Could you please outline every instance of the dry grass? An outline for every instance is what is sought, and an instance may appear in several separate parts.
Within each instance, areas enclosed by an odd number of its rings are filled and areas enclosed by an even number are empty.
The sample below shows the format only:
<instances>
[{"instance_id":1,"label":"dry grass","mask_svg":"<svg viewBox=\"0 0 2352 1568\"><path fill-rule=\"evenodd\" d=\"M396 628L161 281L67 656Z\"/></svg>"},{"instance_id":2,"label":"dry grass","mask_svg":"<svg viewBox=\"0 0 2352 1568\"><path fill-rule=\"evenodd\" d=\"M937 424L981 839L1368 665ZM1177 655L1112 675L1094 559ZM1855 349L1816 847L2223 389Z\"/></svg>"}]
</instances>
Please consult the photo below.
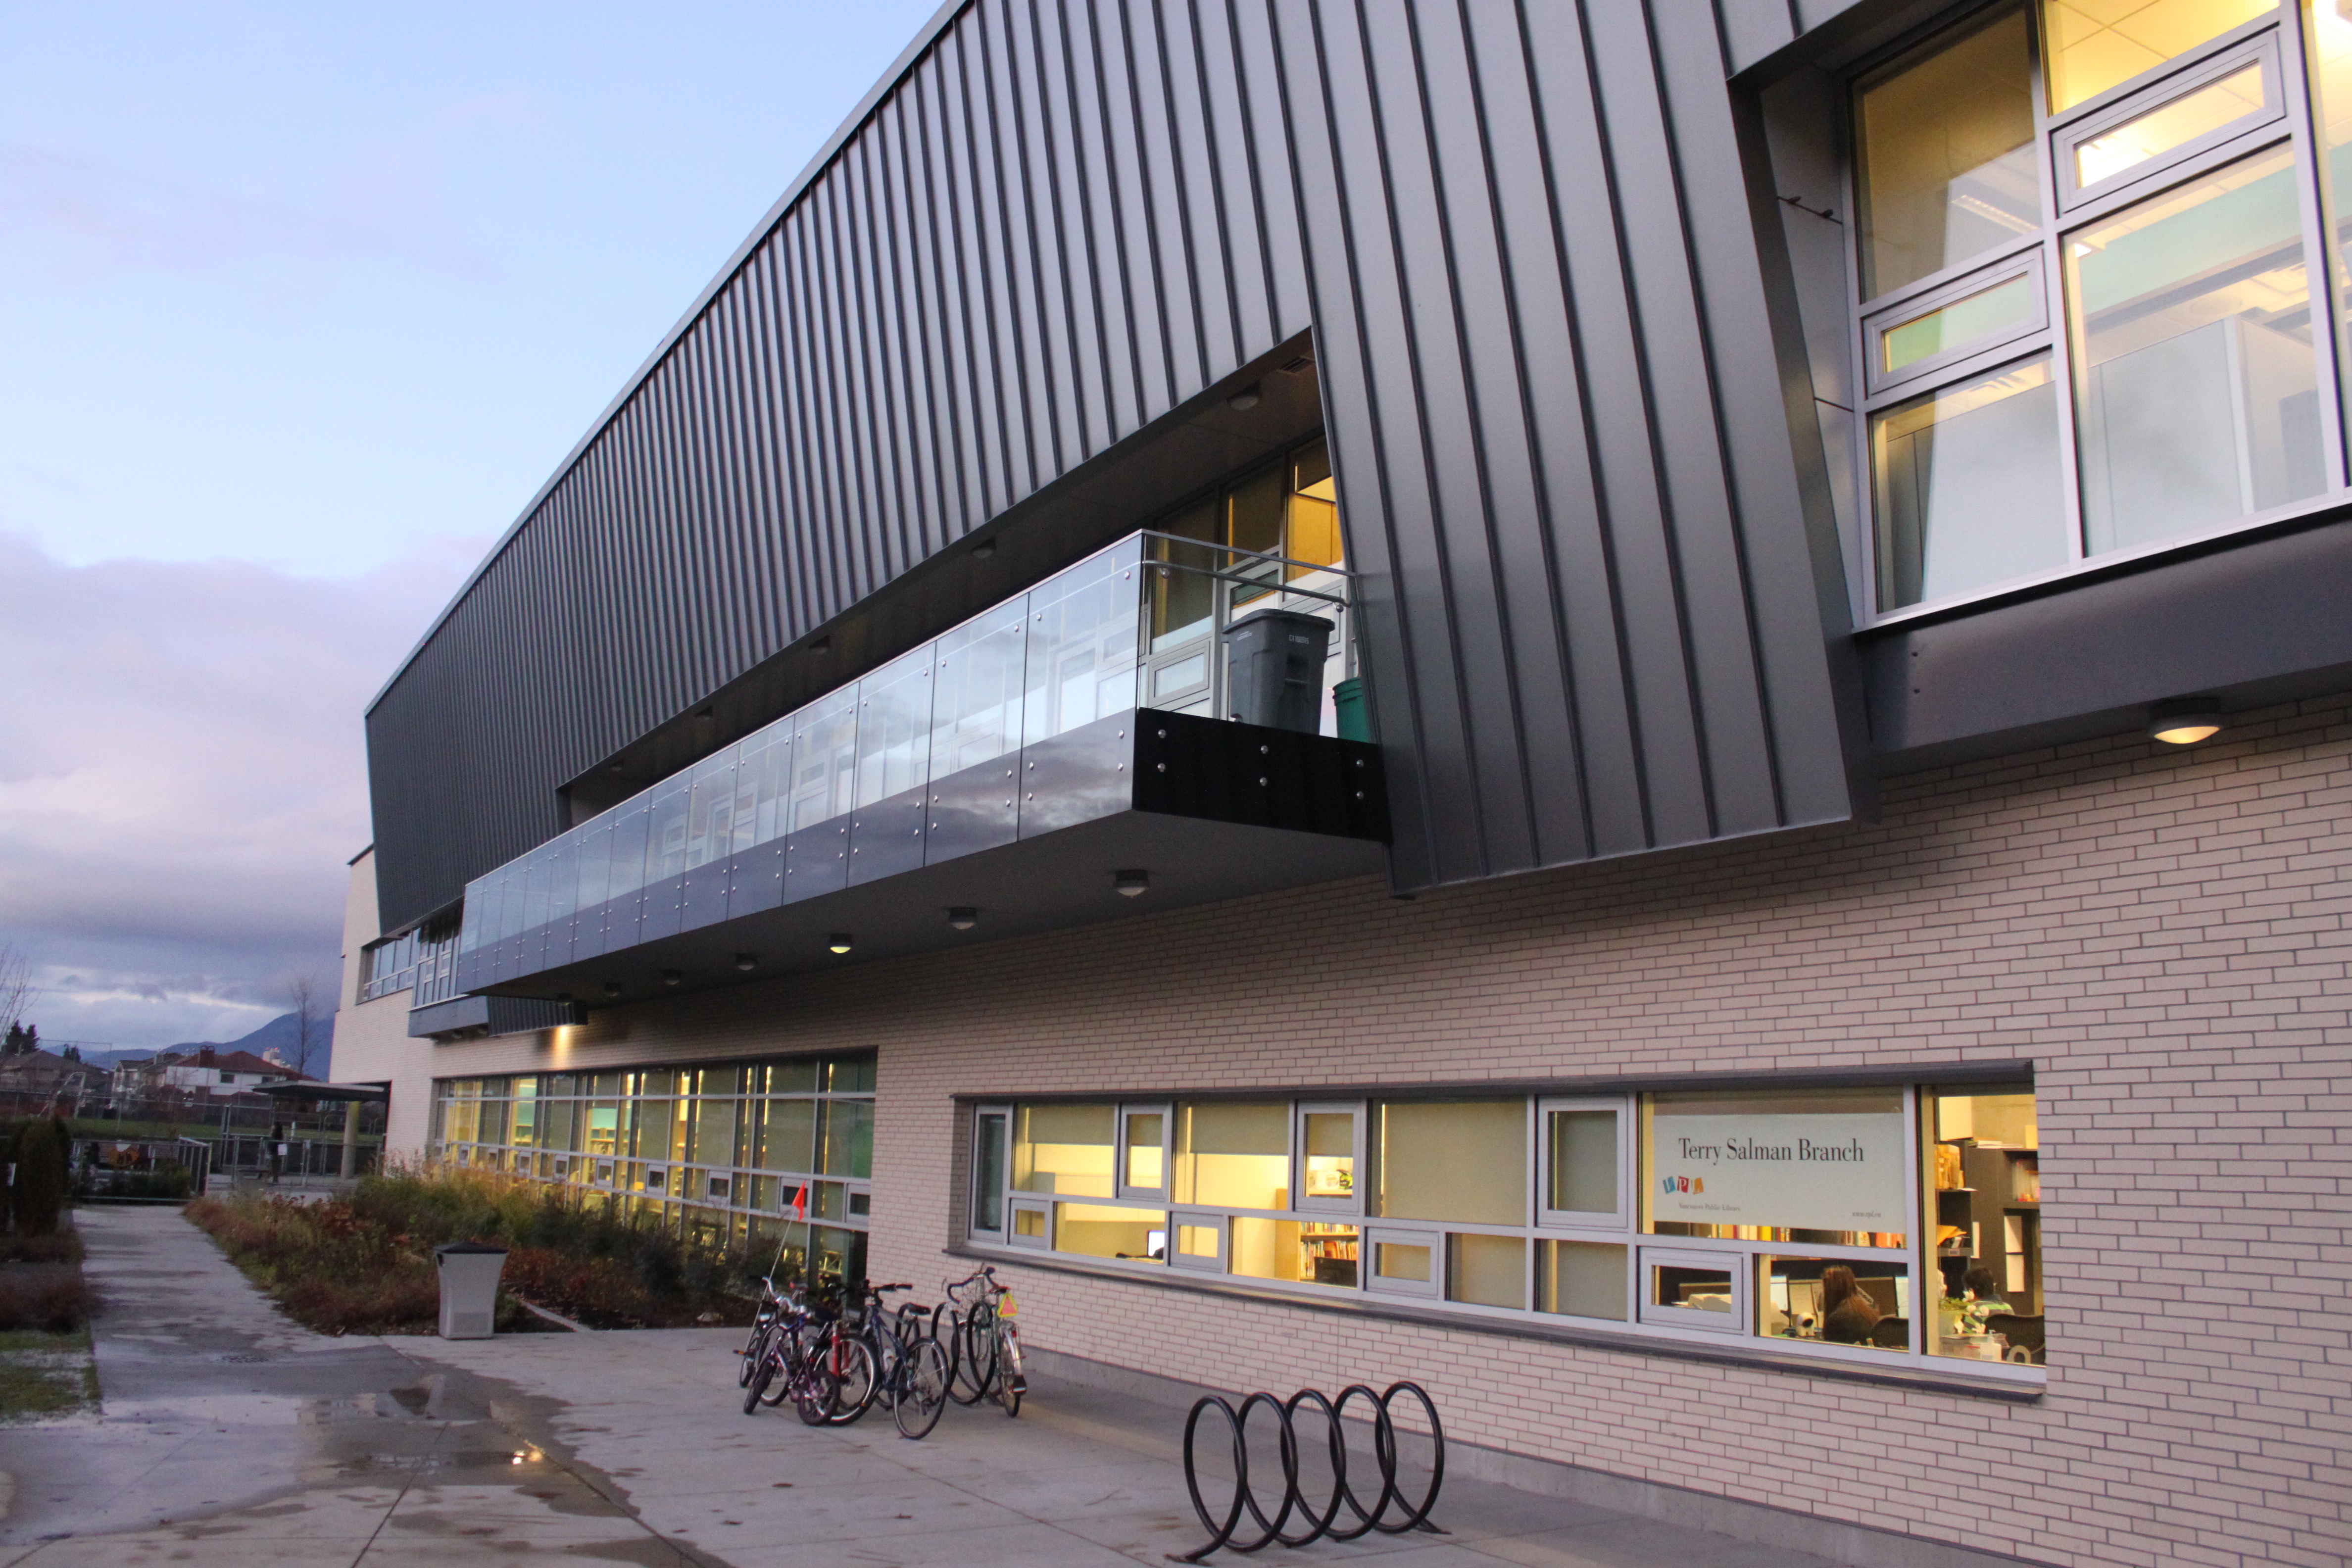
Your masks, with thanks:
<instances>
[{"instance_id":1,"label":"dry grass","mask_svg":"<svg viewBox=\"0 0 2352 1568\"><path fill-rule=\"evenodd\" d=\"M304 1325L329 1333L430 1332L438 1320L438 1279L431 1251L438 1244L467 1240L501 1242L509 1247L499 1320L500 1331L533 1331L550 1327L509 1298L509 1291L595 1328L685 1326L714 1315L724 1323L749 1322L751 1305L730 1290L741 1270L733 1259L684 1247L675 1236L575 1208L561 1195L476 1173L440 1175L401 1173L364 1181L351 1196L310 1205L263 1195L197 1199L185 1211L242 1269Z\"/></svg>"}]
</instances>

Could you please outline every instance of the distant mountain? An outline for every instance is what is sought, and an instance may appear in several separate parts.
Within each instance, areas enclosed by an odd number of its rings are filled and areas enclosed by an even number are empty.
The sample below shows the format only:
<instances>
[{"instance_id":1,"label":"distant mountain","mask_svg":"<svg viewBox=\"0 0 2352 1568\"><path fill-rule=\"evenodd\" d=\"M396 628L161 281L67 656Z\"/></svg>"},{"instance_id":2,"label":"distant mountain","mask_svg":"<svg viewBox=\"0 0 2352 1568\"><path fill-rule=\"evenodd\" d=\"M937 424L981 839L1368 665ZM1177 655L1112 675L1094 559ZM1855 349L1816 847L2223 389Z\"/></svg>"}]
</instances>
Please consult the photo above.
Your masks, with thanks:
<instances>
[{"instance_id":1,"label":"distant mountain","mask_svg":"<svg viewBox=\"0 0 2352 1568\"><path fill-rule=\"evenodd\" d=\"M275 1047L289 1062L294 1055L298 1022L296 1014L289 1013L275 1017L248 1035L228 1042L210 1041L187 1042L152 1048L129 1048L100 1052L85 1052L85 1058L101 1065L113 1066L128 1060L146 1060L162 1054L191 1054L208 1047L222 1051L243 1049L257 1057ZM328 1023L320 1020L319 1039L323 1041Z\"/></svg>"}]
</instances>

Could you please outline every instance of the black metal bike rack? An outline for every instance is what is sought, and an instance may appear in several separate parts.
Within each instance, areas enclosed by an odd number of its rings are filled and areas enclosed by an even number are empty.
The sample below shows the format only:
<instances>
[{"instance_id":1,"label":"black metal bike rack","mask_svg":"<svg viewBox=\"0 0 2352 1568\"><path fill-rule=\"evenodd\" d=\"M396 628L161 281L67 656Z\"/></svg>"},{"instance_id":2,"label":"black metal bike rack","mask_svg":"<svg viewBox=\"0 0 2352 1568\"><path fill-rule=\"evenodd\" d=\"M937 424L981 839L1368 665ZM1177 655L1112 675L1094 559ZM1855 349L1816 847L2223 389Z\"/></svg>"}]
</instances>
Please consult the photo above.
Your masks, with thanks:
<instances>
[{"instance_id":1,"label":"black metal bike rack","mask_svg":"<svg viewBox=\"0 0 2352 1568\"><path fill-rule=\"evenodd\" d=\"M1445 1444L1443 1427L1431 1397L1416 1384L1400 1381L1380 1393L1364 1384L1349 1385L1333 1400L1314 1390L1303 1390L1284 1400L1264 1392L1249 1394L1237 1407L1221 1396L1205 1396L1193 1405L1184 1428L1184 1470L1192 1506L1212 1539L1190 1554L1169 1553L1171 1561L1197 1564L1221 1548L1249 1554L1276 1544L1297 1548L1321 1540L1349 1542L1372 1532L1398 1535L1417 1530L1442 1534L1429 1521L1444 1480ZM1411 1394L1425 1415L1433 1455L1427 1490L1417 1505L1405 1499L1398 1480L1398 1436L1391 1406L1401 1394ZM1234 1495L1221 1520L1203 1498L1196 1450L1203 1418L1211 1410L1221 1414L1232 1442ZM1284 1495L1271 1514L1253 1489L1246 1433L1253 1414L1263 1408L1276 1424ZM1331 1494L1320 1511L1301 1493L1297 1413L1311 1405L1323 1425L1329 1450ZM1359 1400L1369 1407L1374 1457L1382 1482L1378 1497L1368 1509L1349 1481L1345 1421ZM1246 1513L1255 1531L1250 1539L1237 1539ZM1286 1533L1295 1513L1303 1529ZM1342 1524L1343 1510L1354 1519Z\"/></svg>"}]
</instances>

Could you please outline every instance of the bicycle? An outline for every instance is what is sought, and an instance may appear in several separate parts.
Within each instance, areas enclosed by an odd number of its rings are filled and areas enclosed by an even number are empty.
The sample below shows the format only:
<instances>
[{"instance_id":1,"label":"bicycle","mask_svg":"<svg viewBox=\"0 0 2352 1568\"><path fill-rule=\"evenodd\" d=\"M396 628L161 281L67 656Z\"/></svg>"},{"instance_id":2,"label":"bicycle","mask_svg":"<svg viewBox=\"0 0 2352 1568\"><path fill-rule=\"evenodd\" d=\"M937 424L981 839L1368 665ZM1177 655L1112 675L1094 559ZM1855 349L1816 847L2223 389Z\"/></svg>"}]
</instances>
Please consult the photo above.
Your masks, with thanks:
<instances>
[{"instance_id":1,"label":"bicycle","mask_svg":"<svg viewBox=\"0 0 2352 1568\"><path fill-rule=\"evenodd\" d=\"M936 1342L944 1330L949 1342L943 1349L950 1360L949 1396L970 1406L993 1394L1010 1417L1016 1417L1026 1386L1019 1332L1013 1321L1018 1310L1010 1289L996 1280L992 1267L984 1265L964 1279L943 1285L950 1305L942 1307L934 1319L933 1338Z\"/></svg>"},{"instance_id":2,"label":"bicycle","mask_svg":"<svg viewBox=\"0 0 2352 1568\"><path fill-rule=\"evenodd\" d=\"M925 1327L935 1310L908 1301L891 1312L883 1300L883 1294L912 1289L908 1284L874 1286L868 1289L859 1332L878 1364L871 1396L890 1409L902 1436L919 1440L935 1427L945 1404L950 1373L943 1350Z\"/></svg>"},{"instance_id":3,"label":"bicycle","mask_svg":"<svg viewBox=\"0 0 2352 1568\"><path fill-rule=\"evenodd\" d=\"M761 1277L762 1292L746 1344L739 1352L739 1387L748 1387L753 1380L764 1357L771 1339L778 1330L779 1323L797 1310L796 1303L786 1292L778 1290L773 1275Z\"/></svg>"}]
</instances>

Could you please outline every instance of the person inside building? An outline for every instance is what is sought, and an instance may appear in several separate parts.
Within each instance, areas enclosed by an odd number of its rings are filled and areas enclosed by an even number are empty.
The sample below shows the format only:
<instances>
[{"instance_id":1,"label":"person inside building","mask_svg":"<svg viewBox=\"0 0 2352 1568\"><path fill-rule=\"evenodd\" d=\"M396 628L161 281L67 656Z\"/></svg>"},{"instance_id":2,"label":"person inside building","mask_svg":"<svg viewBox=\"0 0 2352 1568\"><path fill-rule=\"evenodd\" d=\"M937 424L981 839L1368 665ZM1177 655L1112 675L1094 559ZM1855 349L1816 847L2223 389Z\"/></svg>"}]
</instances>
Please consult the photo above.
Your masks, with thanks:
<instances>
[{"instance_id":1,"label":"person inside building","mask_svg":"<svg viewBox=\"0 0 2352 1568\"><path fill-rule=\"evenodd\" d=\"M1969 1268L1963 1278L1962 1284L1967 1296L1980 1312L2006 1312L2011 1310L2000 1282L1990 1268L1979 1265Z\"/></svg>"},{"instance_id":2,"label":"person inside building","mask_svg":"<svg viewBox=\"0 0 2352 1568\"><path fill-rule=\"evenodd\" d=\"M1823 1269L1821 1281L1822 1338L1842 1343L1870 1343L1873 1331L1883 1314L1869 1294L1862 1289L1850 1267L1834 1264Z\"/></svg>"}]
</instances>

